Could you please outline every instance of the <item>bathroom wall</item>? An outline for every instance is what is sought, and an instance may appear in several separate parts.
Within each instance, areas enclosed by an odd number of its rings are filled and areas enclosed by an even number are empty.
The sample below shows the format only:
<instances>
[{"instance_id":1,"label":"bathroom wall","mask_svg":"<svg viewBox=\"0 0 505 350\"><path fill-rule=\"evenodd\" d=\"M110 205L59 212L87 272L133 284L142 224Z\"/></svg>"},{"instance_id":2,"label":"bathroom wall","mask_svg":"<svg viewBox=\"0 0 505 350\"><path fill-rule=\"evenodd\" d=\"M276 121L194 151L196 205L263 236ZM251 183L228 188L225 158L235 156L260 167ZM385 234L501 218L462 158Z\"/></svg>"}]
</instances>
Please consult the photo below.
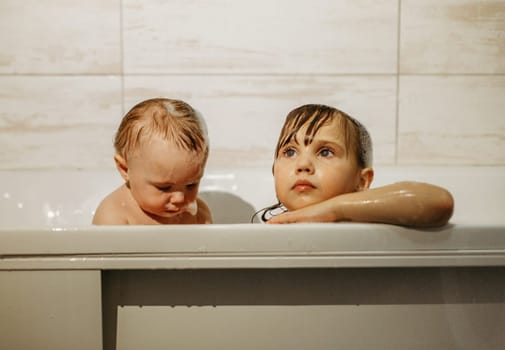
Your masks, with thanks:
<instances>
[{"instance_id":1,"label":"bathroom wall","mask_svg":"<svg viewBox=\"0 0 505 350\"><path fill-rule=\"evenodd\" d=\"M0 8L0 169L112 169L112 138L122 115L136 103L147 98L161 96L183 99L201 111L207 119L211 141L210 168L231 167L263 167L269 172L278 132L288 111L302 103L322 103L334 105L356 117L368 126L375 142L375 165L505 165L505 0L205 0L90 0L78 2L67 0L1 0Z\"/></svg>"}]
</instances>

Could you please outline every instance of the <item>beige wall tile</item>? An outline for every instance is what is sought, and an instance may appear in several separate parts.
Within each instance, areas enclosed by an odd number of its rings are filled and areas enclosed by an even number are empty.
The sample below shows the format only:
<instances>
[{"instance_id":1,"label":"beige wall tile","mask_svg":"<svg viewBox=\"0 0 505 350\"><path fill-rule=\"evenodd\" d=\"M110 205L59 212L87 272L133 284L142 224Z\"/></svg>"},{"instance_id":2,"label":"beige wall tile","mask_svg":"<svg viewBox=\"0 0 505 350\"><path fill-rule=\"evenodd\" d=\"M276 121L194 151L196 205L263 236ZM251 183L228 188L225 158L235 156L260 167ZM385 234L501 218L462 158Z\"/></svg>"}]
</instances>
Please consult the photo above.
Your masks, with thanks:
<instances>
[{"instance_id":1,"label":"beige wall tile","mask_svg":"<svg viewBox=\"0 0 505 350\"><path fill-rule=\"evenodd\" d=\"M180 99L184 100L203 113L208 124L211 147L209 166L271 166L274 150L283 121L288 112L299 105L307 103L321 103L335 106L358 118L368 127L374 140L375 147L376 163L394 163L395 129L395 115L396 79L392 77L345 77L253 76L137 76L125 78L125 111L129 110L133 105L145 99L160 96Z\"/></svg>"},{"instance_id":2,"label":"beige wall tile","mask_svg":"<svg viewBox=\"0 0 505 350\"><path fill-rule=\"evenodd\" d=\"M253 1L221 0L201 1L179 0L163 2L151 0L124 0L124 61L126 73L285 73L395 73L397 68L397 24L398 0L355 0L351 1L303 0L261 0Z\"/></svg>"},{"instance_id":3,"label":"beige wall tile","mask_svg":"<svg viewBox=\"0 0 505 350\"><path fill-rule=\"evenodd\" d=\"M113 168L112 136L122 113L121 109L120 80L116 77L5 77L0 77L0 165L0 169L81 168Z\"/></svg>"},{"instance_id":4,"label":"beige wall tile","mask_svg":"<svg viewBox=\"0 0 505 350\"><path fill-rule=\"evenodd\" d=\"M505 1L487 0L402 0L401 5L401 38L400 45L401 49L400 68L402 73L505 73Z\"/></svg>"},{"instance_id":5,"label":"beige wall tile","mask_svg":"<svg viewBox=\"0 0 505 350\"><path fill-rule=\"evenodd\" d=\"M69 2L61 0L35 1L0 1L0 111L0 168L112 167L112 136L123 113L142 99L158 96L182 98L202 111L209 124L212 149L209 166L270 166L280 127L288 111L302 103L326 103L340 108L361 120L370 130L374 140L376 164L394 164L397 151L399 163L454 164L505 164L503 115L505 96L505 1L487 0L401 0L364 0L266 1L215 0L205 1L177 0L169 1L141 0ZM401 26L401 55L399 149L396 149L396 90L398 22ZM124 62L125 104L121 106L122 68ZM436 77L435 74L457 74L452 77ZM103 74L117 74L114 78Z\"/></svg>"},{"instance_id":6,"label":"beige wall tile","mask_svg":"<svg viewBox=\"0 0 505 350\"><path fill-rule=\"evenodd\" d=\"M399 121L399 163L484 165L505 165L505 76L443 77L429 77L407 76L401 78Z\"/></svg>"},{"instance_id":7,"label":"beige wall tile","mask_svg":"<svg viewBox=\"0 0 505 350\"><path fill-rule=\"evenodd\" d=\"M110 74L119 73L121 69L120 58L120 0L106 1L99 0L77 1L51 0L44 1L32 0L1 0L0 5L0 32L2 44L0 48L0 73L60 73L83 74L87 73Z\"/></svg>"}]
</instances>

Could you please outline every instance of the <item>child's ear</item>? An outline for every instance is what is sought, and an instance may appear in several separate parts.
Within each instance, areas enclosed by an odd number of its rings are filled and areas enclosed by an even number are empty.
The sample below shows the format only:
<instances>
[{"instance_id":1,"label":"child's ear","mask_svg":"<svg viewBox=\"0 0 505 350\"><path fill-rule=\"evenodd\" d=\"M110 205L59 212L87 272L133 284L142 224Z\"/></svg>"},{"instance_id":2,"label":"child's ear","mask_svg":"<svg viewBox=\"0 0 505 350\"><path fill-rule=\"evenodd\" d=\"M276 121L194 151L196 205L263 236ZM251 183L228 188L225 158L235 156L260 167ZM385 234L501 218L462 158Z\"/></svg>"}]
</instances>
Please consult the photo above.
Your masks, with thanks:
<instances>
[{"instance_id":1,"label":"child's ear","mask_svg":"<svg viewBox=\"0 0 505 350\"><path fill-rule=\"evenodd\" d=\"M360 191L365 190L369 188L373 180L374 175L374 171L373 168L365 168L360 171L360 181L358 187L358 191Z\"/></svg>"},{"instance_id":2,"label":"child's ear","mask_svg":"<svg viewBox=\"0 0 505 350\"><path fill-rule=\"evenodd\" d=\"M117 168L119 172L123 179L127 182L129 181L128 174L128 168L127 163L125 158L120 155L116 153L114 156L114 160Z\"/></svg>"}]
</instances>

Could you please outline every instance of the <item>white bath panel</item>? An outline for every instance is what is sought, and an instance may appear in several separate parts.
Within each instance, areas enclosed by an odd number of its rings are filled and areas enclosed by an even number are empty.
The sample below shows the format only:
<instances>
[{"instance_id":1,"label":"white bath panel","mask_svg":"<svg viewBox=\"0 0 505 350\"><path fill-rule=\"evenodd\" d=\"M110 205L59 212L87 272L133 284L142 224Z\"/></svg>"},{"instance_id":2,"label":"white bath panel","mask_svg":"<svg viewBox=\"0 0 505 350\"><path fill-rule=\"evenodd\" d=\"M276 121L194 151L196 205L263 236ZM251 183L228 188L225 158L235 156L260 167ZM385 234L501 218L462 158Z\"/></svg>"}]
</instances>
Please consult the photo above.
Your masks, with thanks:
<instances>
[{"instance_id":1,"label":"white bath panel","mask_svg":"<svg viewBox=\"0 0 505 350\"><path fill-rule=\"evenodd\" d=\"M114 168L106 171L0 171L0 215L2 227L67 227L90 225L96 208L103 198L124 182ZM450 222L455 224L476 225L503 225L505 186L505 167L463 167L383 166L376 168L372 188L404 180L427 182L444 187L452 193L455 203L455 210ZM269 166L260 168L226 169L213 169L206 172L200 187L201 197L208 201L215 218L215 223L227 224L249 222L254 211L276 203L273 178Z\"/></svg>"},{"instance_id":2,"label":"white bath panel","mask_svg":"<svg viewBox=\"0 0 505 350\"><path fill-rule=\"evenodd\" d=\"M178 349L241 349L245 350L310 349L318 350L351 349L427 349L438 350L483 348L499 350L503 344L500 328L505 325L503 305L488 304L480 305L322 305L268 306L176 306L126 306L118 308L117 347L124 350L141 348L150 350L171 348ZM498 321L489 329L478 325L487 324L491 317Z\"/></svg>"}]
</instances>

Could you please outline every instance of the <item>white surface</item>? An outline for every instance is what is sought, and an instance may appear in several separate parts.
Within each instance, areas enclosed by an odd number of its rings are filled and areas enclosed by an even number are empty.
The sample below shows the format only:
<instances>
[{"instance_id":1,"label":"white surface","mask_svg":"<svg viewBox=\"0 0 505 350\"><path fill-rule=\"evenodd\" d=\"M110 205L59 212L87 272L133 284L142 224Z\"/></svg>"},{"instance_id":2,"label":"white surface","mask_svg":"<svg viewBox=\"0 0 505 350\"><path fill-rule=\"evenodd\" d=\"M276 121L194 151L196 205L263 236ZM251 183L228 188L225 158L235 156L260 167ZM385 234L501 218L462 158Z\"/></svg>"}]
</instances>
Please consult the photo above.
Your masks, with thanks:
<instances>
[{"instance_id":1,"label":"white surface","mask_svg":"<svg viewBox=\"0 0 505 350\"><path fill-rule=\"evenodd\" d=\"M163 306L149 307L127 306L118 308L118 349L210 349L274 350L281 349L408 349L415 350L484 349L501 349L504 339L500 335L503 324L503 307L496 304L479 304L475 305L319 305L275 306L208 306L180 307ZM382 326L373 328L373 324ZM368 336L362 336L365 330Z\"/></svg>"},{"instance_id":2,"label":"white surface","mask_svg":"<svg viewBox=\"0 0 505 350\"><path fill-rule=\"evenodd\" d=\"M16 349L33 350L40 349L63 350L102 350L100 271L18 271L14 273L10 271L0 271L0 349Z\"/></svg>"},{"instance_id":3,"label":"white surface","mask_svg":"<svg viewBox=\"0 0 505 350\"><path fill-rule=\"evenodd\" d=\"M326 103L342 109L363 122L371 130L377 164L505 165L504 111L505 91L505 2L493 0L337 0L218 1L198 0L110 0L69 1L55 0L1 0L0 5L0 30L3 34L0 52L0 124L1 131L0 169L101 169L112 166L112 136L124 112L145 97L163 96L186 99L207 117L212 148L208 163L233 167L261 165L269 166L282 120L290 110L304 103Z\"/></svg>"},{"instance_id":4,"label":"white surface","mask_svg":"<svg viewBox=\"0 0 505 350\"><path fill-rule=\"evenodd\" d=\"M126 226L94 226L90 224L94 210L103 197L121 183L120 176L113 172L0 172L1 217L0 238L0 269L45 269L198 268L255 268L409 266L482 266L505 265L505 220L503 216L505 191L505 168L460 168L444 167L434 168L393 167L376 169L377 175L373 187L406 179L435 183L449 189L455 197L456 209L450 224L442 228L421 230L390 225L348 223L276 225L249 224L252 212L275 202L273 180L271 174L252 169L237 171L207 172L200 190L213 211L216 221L214 225Z\"/></svg>"},{"instance_id":5,"label":"white surface","mask_svg":"<svg viewBox=\"0 0 505 350\"><path fill-rule=\"evenodd\" d=\"M0 231L0 269L171 269L246 268L294 268L436 266L505 266L505 230L503 226L490 226L450 225L442 229L430 230L417 230L391 225L363 224L299 224L274 226L254 224L234 225L201 225L86 227L70 229L16 229Z\"/></svg>"},{"instance_id":6,"label":"white surface","mask_svg":"<svg viewBox=\"0 0 505 350\"><path fill-rule=\"evenodd\" d=\"M94 211L101 200L123 182L120 176L114 171L0 171L0 229L16 227L69 227L90 225ZM505 225L505 200L505 167L377 167L373 187L404 180L423 181L439 185L451 191L455 200L455 212L450 222L454 224L487 225ZM275 203L275 198L272 174L267 170L261 169L208 171L203 179L200 192L210 205L214 215L215 223L249 223L254 211Z\"/></svg>"},{"instance_id":7,"label":"white surface","mask_svg":"<svg viewBox=\"0 0 505 350\"><path fill-rule=\"evenodd\" d=\"M416 349L503 349L503 269L505 265L505 225L502 217L505 168L379 168L374 186L407 179L435 183L450 189L456 200L456 212L451 224L439 229L420 230L390 225L348 223L275 225L228 223L249 221L249 212L274 202L273 180L269 172L254 170L208 172L202 184L202 190L216 217L229 224L150 226L94 226L90 224L93 211L103 197L122 182L116 172L0 172L0 283L0 322L8 332L0 340L12 348L37 349L44 343L58 349L84 338L95 342L87 348L99 348L102 332L105 349L113 349L114 341L122 349L136 348L161 349L182 344L192 349L203 343L208 348L253 348L334 349L338 347L390 349L391 345ZM78 312L80 323L71 323L84 299L86 312ZM105 322L101 328L99 309L100 300ZM233 338L218 338L219 334L232 334ZM386 321L386 327L376 328L381 321ZM74 293L68 283L80 289ZM358 334L372 335L364 340Z\"/></svg>"}]
</instances>

